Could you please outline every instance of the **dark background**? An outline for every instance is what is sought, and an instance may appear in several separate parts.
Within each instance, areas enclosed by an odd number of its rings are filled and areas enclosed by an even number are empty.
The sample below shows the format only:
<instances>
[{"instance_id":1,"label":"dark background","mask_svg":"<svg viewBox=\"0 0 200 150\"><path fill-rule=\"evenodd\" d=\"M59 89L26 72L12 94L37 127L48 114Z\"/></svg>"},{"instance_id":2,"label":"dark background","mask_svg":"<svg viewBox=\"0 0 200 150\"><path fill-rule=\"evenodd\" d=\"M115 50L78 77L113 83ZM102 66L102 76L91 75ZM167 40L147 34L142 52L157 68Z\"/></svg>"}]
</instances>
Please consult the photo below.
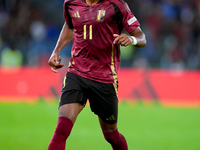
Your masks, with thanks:
<instances>
[{"instance_id":1,"label":"dark background","mask_svg":"<svg viewBox=\"0 0 200 150\"><path fill-rule=\"evenodd\" d=\"M146 35L147 39L147 46L139 49L132 47L126 50L124 55L122 51L122 60L121 67L125 67L140 68L142 67L149 68L186 69L195 70L200 69L200 51L199 53L200 45L200 36L199 32L200 28L200 0L126 0L133 13L139 21L142 29ZM63 0L0 0L0 52L2 58L2 51L7 47L13 47L13 49L17 50L23 55L23 61L22 65L35 66L47 66L48 59L56 43L59 33L64 22L63 13ZM61 52L62 61L67 64L70 54L71 43Z\"/></svg>"}]
</instances>

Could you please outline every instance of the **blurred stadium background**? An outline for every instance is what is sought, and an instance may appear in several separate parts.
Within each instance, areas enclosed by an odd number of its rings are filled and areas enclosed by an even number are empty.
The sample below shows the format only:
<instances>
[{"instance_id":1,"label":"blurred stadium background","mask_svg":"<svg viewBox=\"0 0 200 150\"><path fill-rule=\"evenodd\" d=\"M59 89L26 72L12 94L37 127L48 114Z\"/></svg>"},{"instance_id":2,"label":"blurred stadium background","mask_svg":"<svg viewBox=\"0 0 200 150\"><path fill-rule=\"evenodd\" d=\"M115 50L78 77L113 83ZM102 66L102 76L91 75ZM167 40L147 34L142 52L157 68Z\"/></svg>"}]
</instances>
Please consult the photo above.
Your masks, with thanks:
<instances>
[{"instance_id":1,"label":"blurred stadium background","mask_svg":"<svg viewBox=\"0 0 200 150\"><path fill-rule=\"evenodd\" d=\"M126 135L130 150L200 150L200 108L200 70L200 0L125 0L129 5L132 11L141 24L141 26L147 37L147 46L139 49L132 46L126 48L122 47L121 56L121 69L119 73L119 97L120 101L119 110L119 128ZM59 74L53 74L50 70L47 63L49 57L56 43L61 28L64 22L63 13L63 0L0 0L0 115L0 149L5 150L36 150L42 150L46 149L51 138L56 124L58 100L61 88L62 79L66 71L66 68L60 70ZM91 113L88 106L87 106L78 119L72 134L68 141L68 148L72 150L78 149L99 150L104 146L104 150L109 150L110 146L105 142L101 133L96 116ZM67 66L71 54L70 49L73 43L70 43L61 53L62 62Z\"/></svg>"}]
</instances>

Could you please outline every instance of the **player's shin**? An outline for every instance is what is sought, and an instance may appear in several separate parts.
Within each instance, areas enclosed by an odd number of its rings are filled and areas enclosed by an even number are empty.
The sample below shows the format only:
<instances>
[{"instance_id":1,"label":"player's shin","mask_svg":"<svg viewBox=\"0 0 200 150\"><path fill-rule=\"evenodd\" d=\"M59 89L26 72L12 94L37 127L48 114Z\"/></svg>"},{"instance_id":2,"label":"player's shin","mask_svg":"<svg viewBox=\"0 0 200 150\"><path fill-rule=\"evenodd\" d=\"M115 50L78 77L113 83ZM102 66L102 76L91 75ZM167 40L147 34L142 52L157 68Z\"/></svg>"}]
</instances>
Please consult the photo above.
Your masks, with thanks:
<instances>
[{"instance_id":1,"label":"player's shin","mask_svg":"<svg viewBox=\"0 0 200 150\"><path fill-rule=\"evenodd\" d=\"M104 137L106 140L106 141L110 143L113 149L114 150L128 150L128 146L125 138L122 134L117 131L119 130L115 130L115 131L107 133L104 133L103 131Z\"/></svg>"},{"instance_id":2,"label":"player's shin","mask_svg":"<svg viewBox=\"0 0 200 150\"><path fill-rule=\"evenodd\" d=\"M66 140L70 134L73 126L73 124L71 120L67 118L63 117L59 117L58 120L56 128L54 133L53 138L52 138L48 148L48 150L65 150Z\"/></svg>"}]
</instances>

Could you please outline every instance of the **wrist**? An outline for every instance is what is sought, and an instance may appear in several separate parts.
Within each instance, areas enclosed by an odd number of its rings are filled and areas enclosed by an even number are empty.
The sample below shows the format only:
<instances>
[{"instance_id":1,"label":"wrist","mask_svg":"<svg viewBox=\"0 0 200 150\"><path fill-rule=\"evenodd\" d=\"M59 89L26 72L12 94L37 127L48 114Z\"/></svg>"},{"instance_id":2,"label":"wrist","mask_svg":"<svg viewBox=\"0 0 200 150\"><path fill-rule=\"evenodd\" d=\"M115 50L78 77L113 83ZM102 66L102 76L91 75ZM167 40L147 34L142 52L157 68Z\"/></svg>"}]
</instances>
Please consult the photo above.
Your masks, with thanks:
<instances>
[{"instance_id":1,"label":"wrist","mask_svg":"<svg viewBox=\"0 0 200 150\"><path fill-rule=\"evenodd\" d=\"M59 49L54 49L53 53L58 54L60 53Z\"/></svg>"},{"instance_id":2,"label":"wrist","mask_svg":"<svg viewBox=\"0 0 200 150\"><path fill-rule=\"evenodd\" d=\"M135 45L137 44L137 39L133 36L129 36L130 39L132 44Z\"/></svg>"}]
</instances>

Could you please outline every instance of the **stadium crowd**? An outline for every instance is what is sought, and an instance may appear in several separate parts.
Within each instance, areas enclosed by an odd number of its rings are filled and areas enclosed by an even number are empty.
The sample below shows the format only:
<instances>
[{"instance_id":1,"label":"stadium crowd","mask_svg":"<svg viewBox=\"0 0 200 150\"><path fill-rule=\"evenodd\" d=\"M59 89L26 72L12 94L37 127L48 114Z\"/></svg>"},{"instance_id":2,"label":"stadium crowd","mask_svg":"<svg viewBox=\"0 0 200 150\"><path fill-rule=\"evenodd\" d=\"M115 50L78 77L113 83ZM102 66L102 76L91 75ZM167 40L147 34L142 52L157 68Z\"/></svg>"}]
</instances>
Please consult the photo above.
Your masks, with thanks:
<instances>
[{"instance_id":1,"label":"stadium crowd","mask_svg":"<svg viewBox=\"0 0 200 150\"><path fill-rule=\"evenodd\" d=\"M139 49L132 47L123 52L122 53L122 67L141 67L156 68L179 69L200 69L200 0L125 0L129 5L132 11L141 24L141 26L147 37L147 46ZM17 59L22 59L21 65L39 66L47 66L48 59L56 43L59 33L64 21L63 14L63 0L0 0L0 48L1 58L0 65L6 65L5 59L3 57L9 57L7 51L14 51L21 55L23 55ZM70 56L70 50L72 43L71 43L61 52L62 61L67 64Z\"/></svg>"}]
</instances>

